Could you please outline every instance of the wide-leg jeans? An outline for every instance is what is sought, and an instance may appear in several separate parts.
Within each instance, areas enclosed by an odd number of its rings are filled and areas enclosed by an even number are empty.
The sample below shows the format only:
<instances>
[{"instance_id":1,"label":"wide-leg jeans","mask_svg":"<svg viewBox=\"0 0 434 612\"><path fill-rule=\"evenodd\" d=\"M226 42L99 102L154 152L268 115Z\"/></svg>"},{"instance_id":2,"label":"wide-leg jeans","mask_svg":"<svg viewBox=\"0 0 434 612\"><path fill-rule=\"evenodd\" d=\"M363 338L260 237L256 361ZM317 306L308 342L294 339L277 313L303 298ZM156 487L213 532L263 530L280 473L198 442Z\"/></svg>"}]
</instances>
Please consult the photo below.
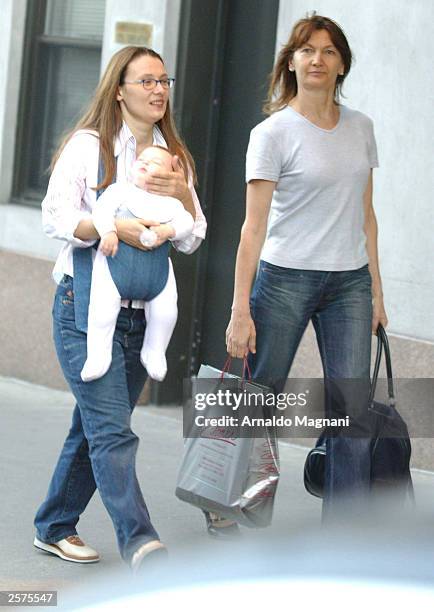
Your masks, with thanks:
<instances>
[{"instance_id":1,"label":"wide-leg jeans","mask_svg":"<svg viewBox=\"0 0 434 612\"><path fill-rule=\"evenodd\" d=\"M138 439L131 429L131 415L147 377L146 371L139 362L145 326L143 309L122 308L118 318L113 344L113 357L110 369L102 378L89 382L82 382L80 373L86 359L86 334L76 329L74 311L73 279L66 275L58 286L53 307L53 328L56 351L65 377L76 399L71 428L66 439L51 480L47 496L36 515L35 522L38 538L47 543L53 543L76 533L77 523L97 487L114 526L121 555L127 563L141 545L159 537L152 524L136 475L135 463Z\"/></svg>"},{"instance_id":2,"label":"wide-leg jeans","mask_svg":"<svg viewBox=\"0 0 434 612\"><path fill-rule=\"evenodd\" d=\"M351 428L346 434L327 439L327 446L323 516L326 517L340 507L341 500L366 499L370 484L370 450L369 427L367 423L368 397L370 385L370 368L372 309L371 278L367 265L355 270L333 272L284 268L261 260L251 299L251 310L257 333L256 353L249 356L252 378L273 388L276 393L283 390L296 352L308 322L312 321L316 334L326 385L326 412L330 409L333 393L327 391L338 388L343 410L350 418Z\"/></svg>"}]
</instances>

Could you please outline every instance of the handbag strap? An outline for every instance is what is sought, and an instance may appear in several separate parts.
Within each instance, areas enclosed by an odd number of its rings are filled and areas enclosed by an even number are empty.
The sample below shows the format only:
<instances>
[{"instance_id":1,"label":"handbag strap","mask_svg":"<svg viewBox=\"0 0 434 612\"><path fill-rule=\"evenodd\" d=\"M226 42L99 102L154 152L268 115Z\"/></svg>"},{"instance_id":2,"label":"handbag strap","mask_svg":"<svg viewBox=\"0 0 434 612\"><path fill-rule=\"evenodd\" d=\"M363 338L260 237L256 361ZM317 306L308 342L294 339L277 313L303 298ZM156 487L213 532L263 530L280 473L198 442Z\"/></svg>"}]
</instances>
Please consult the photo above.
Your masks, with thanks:
<instances>
[{"instance_id":1,"label":"handbag strap","mask_svg":"<svg viewBox=\"0 0 434 612\"><path fill-rule=\"evenodd\" d=\"M369 399L369 406L372 406L374 399L377 383L382 354L383 349L384 349L388 387L389 406L394 407L396 402L394 394L393 379L389 341L383 326L379 323L377 330L377 351L374 368Z\"/></svg>"},{"instance_id":2,"label":"handbag strap","mask_svg":"<svg viewBox=\"0 0 434 612\"><path fill-rule=\"evenodd\" d=\"M250 381L252 380L251 371L248 361L245 356L243 359L243 368L242 375L241 379ZM232 360L232 358L229 354L221 371L220 380L222 381L225 373L229 373L230 368ZM246 380L246 374L247 373L248 377Z\"/></svg>"}]
</instances>

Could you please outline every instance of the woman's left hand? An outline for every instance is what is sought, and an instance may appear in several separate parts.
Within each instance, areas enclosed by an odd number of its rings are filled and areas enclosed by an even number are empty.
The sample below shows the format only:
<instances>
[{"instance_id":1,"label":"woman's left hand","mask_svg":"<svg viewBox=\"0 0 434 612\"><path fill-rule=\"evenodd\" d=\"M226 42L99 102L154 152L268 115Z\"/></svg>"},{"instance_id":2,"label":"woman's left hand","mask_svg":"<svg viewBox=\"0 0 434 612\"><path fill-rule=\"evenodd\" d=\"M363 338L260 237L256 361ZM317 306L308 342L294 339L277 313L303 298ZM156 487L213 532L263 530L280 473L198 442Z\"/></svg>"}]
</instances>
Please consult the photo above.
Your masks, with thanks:
<instances>
[{"instance_id":1,"label":"woman's left hand","mask_svg":"<svg viewBox=\"0 0 434 612\"><path fill-rule=\"evenodd\" d=\"M179 157L175 155L172 162L173 172L168 172L163 170L150 172L146 182L146 190L150 193L165 196L170 196L182 201L185 199L189 192L189 188L185 178L183 170L179 161Z\"/></svg>"},{"instance_id":2,"label":"woman's left hand","mask_svg":"<svg viewBox=\"0 0 434 612\"><path fill-rule=\"evenodd\" d=\"M378 296L373 298L373 308L372 329L372 333L376 334L379 322L385 329L388 323L388 320L385 309L383 300L383 296Z\"/></svg>"}]
</instances>

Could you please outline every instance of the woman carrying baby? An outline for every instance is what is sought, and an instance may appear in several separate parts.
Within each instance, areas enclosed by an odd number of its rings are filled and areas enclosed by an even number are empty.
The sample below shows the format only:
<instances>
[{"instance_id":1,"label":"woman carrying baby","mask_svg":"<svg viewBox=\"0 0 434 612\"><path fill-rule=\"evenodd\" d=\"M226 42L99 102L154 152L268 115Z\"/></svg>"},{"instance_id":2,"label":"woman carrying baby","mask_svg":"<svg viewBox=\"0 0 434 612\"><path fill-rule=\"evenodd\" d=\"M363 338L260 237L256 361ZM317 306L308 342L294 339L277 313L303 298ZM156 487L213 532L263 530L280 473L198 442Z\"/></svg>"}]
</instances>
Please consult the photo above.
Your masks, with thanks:
<instances>
[{"instance_id":1,"label":"woman carrying baby","mask_svg":"<svg viewBox=\"0 0 434 612\"><path fill-rule=\"evenodd\" d=\"M42 204L44 231L51 237L66 241L56 261L53 275L58 285L53 310L54 341L62 370L76 400L71 426L53 474L46 499L37 512L35 546L70 561L85 563L99 561L99 554L81 541L76 532L77 522L97 488L113 522L122 558L136 571L150 554L164 554L165 548L152 524L136 477L135 462L138 439L131 429L131 414L148 375L140 360L145 328L144 305L142 300L122 301L113 339L112 362L105 375L85 383L80 376L87 355L87 307L83 292L74 286L74 277L83 271L83 263L96 249L90 249L100 237L91 218L99 194L113 182L126 183L133 165L144 149L152 144L167 147L173 155L173 171L162 170L149 173L145 186L149 193L173 197L181 202L194 221L193 229L187 238L173 242L177 249L188 254L196 250L205 236L206 224L194 187L194 163L187 149L178 136L170 113L169 90L174 80L169 77L161 57L151 49L130 46L122 49L112 57L88 110L66 138L55 155L47 194ZM115 229L119 241L137 249L146 249L140 240L144 230L151 228L157 238L150 252L157 253L173 235L173 227L155 219L115 218Z\"/></svg>"}]
</instances>

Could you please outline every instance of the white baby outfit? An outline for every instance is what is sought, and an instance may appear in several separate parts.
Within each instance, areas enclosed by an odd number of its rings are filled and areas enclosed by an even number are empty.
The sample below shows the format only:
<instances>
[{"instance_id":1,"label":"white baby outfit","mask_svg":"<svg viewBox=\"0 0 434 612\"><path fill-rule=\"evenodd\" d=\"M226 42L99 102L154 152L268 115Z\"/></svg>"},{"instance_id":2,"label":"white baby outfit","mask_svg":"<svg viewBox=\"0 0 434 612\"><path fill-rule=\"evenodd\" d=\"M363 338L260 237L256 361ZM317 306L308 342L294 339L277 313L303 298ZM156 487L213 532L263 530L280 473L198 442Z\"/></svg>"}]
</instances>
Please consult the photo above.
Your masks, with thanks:
<instances>
[{"instance_id":1,"label":"white baby outfit","mask_svg":"<svg viewBox=\"0 0 434 612\"><path fill-rule=\"evenodd\" d=\"M92 212L93 223L100 236L116 230L115 218L139 218L169 224L175 229L175 235L171 240L182 240L191 234L194 224L193 218L184 208L180 201L171 197L151 194L131 183L115 183L107 188L97 201ZM111 366L112 344L117 318L121 307L121 298L129 298L120 295L110 273L106 257L99 249L94 258L89 307L87 342L87 358L80 376L85 381L91 381L104 375ZM169 258L169 273L167 282L163 290L153 299L144 303L146 326L145 336L141 352L141 361L151 378L162 381L167 371L165 353L177 320L177 291L173 267ZM142 243L151 245L156 233L146 229L141 236Z\"/></svg>"}]
</instances>

